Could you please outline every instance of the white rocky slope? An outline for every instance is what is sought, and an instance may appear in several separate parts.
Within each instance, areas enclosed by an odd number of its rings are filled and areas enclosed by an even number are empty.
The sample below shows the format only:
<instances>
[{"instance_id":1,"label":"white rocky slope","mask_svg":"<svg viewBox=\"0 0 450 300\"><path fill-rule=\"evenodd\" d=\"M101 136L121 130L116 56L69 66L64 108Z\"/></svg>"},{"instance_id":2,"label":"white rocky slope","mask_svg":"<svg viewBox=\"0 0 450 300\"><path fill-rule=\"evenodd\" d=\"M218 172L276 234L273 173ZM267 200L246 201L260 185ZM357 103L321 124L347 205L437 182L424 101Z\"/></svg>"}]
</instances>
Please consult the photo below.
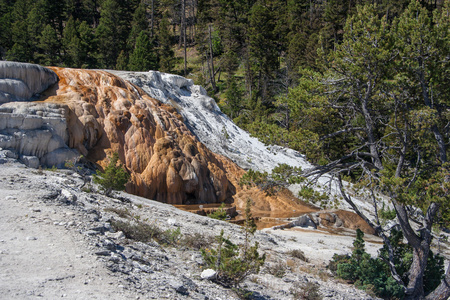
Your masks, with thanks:
<instances>
[{"instance_id":1,"label":"white rocky slope","mask_svg":"<svg viewBox=\"0 0 450 300\"><path fill-rule=\"evenodd\" d=\"M140 87L152 97L164 103L174 106L184 118L185 123L198 138L203 143L214 152L221 154L231 159L241 167L245 169L251 169L270 172L278 164L284 163L292 166L306 168L310 166L303 155L293 150L276 146L269 146L265 145L234 124L231 119L221 112L214 100L208 96L204 88L194 84L192 80L179 76L156 71L142 72L108 71Z\"/></svg>"},{"instance_id":2,"label":"white rocky slope","mask_svg":"<svg viewBox=\"0 0 450 300\"><path fill-rule=\"evenodd\" d=\"M142 220L163 230L179 229L183 237L195 236L196 240L207 240L216 235L222 230L234 243L243 243L243 234L239 226L181 211L169 205L126 194L119 198L110 198L91 192L81 191L80 186L83 182L80 177L67 171L39 171L25 167L13 159L2 157L0 164L0 299L224 299L238 299L234 292L208 280L201 280L200 275L205 266L199 251L185 244L180 244L176 247L162 245L153 241L145 243L125 238L123 233L113 231L111 224L114 219L132 223L136 220ZM304 234L295 237L257 232L254 238L260 245L260 251L269 255L260 274L250 276L242 285L253 293L253 299L294 299L294 292L302 290L298 287L309 282L318 284L321 295L326 299L373 299L351 285L343 284L329 277L329 273L324 267L323 259L329 258L335 252L350 252L351 238L325 235L321 236ZM293 249L304 249L310 263L291 256L288 252ZM329 257L317 257L317 248L324 248ZM286 272L278 277L272 274L281 268ZM123 212L122 218L117 212Z\"/></svg>"},{"instance_id":3,"label":"white rocky slope","mask_svg":"<svg viewBox=\"0 0 450 300\"><path fill-rule=\"evenodd\" d=\"M57 75L52 71L46 68L33 64L21 63L6 61L0 61L0 103L13 101L28 100L42 92L50 86L58 81Z\"/></svg>"},{"instance_id":4,"label":"white rocky slope","mask_svg":"<svg viewBox=\"0 0 450 300\"><path fill-rule=\"evenodd\" d=\"M251 169L261 171L271 172L273 168L281 164L287 164L293 167L300 167L304 170L313 167L301 153L288 148L273 145L267 146L244 130L235 125L231 119L221 112L214 99L208 96L204 88L194 84L192 80L181 76L154 71L142 72L116 71L108 71L140 87L152 97L164 103L174 106L183 117L185 123L198 138L203 143L214 152L221 154L229 158L244 169ZM339 195L337 184L330 180L329 176L322 176L318 181L317 189L322 190L324 186L334 195ZM354 201L360 209L370 215L374 212L372 205L355 197ZM335 208L352 209L349 205L343 201ZM300 185L294 185L289 188L296 194L300 190Z\"/></svg>"}]
</instances>

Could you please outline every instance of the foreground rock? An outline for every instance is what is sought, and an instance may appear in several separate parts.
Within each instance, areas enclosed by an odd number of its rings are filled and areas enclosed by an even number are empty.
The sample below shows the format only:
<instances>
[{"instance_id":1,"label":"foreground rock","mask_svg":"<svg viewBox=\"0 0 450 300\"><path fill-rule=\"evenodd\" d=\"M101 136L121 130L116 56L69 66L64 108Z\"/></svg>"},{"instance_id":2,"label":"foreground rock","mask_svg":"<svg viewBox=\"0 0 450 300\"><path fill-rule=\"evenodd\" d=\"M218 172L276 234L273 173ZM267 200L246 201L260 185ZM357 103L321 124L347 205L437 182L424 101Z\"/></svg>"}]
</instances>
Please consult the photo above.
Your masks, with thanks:
<instances>
[{"instance_id":1,"label":"foreground rock","mask_svg":"<svg viewBox=\"0 0 450 300\"><path fill-rule=\"evenodd\" d=\"M236 243L243 243L243 234L239 226L180 211L169 205L122 193L119 199L110 198L94 193L86 193L78 188L83 182L77 175L66 172L38 171L23 167L12 159L5 159L1 165L0 188L0 295L7 299L19 299L41 297L45 299L65 298L76 299L239 299L234 292L201 277L204 267L202 258L194 242L209 241L222 230ZM310 263L291 256L288 251L301 248L305 241L300 233L290 232L297 237L270 234L258 231L254 239L260 243L260 247L269 257L261 273L248 278L243 285L247 290L252 291L255 299L293 299L295 292L301 290L299 286L309 283L317 283L324 299L373 299L353 287L334 281L320 260L309 257ZM115 231L112 225L114 221L132 222L140 220L164 230L180 230L181 237L191 237L192 244L184 242L174 246L165 246L154 241L142 242L126 238L122 232ZM284 274L273 275L280 264L284 267ZM348 252L352 243L349 237Z\"/></svg>"}]
</instances>

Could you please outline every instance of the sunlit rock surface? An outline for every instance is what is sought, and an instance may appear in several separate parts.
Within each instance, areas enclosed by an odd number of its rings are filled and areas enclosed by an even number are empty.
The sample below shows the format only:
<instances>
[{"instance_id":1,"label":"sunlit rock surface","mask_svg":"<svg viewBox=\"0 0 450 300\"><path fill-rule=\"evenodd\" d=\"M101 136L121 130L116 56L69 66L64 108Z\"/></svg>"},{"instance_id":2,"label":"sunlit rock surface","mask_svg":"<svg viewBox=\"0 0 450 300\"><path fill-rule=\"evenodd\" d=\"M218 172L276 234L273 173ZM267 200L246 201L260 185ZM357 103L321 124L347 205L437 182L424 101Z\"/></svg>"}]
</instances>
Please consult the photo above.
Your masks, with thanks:
<instances>
[{"instance_id":1,"label":"sunlit rock surface","mask_svg":"<svg viewBox=\"0 0 450 300\"><path fill-rule=\"evenodd\" d=\"M0 61L0 103L15 101L28 100L47 89L50 86L57 82L58 78L56 74L47 68L38 65L5 61Z\"/></svg>"},{"instance_id":2,"label":"sunlit rock surface","mask_svg":"<svg viewBox=\"0 0 450 300\"><path fill-rule=\"evenodd\" d=\"M198 138L202 142L212 151L226 156L243 168L269 172L276 166L282 163L298 167L307 168L311 166L302 155L296 151L278 146L267 146L244 130L235 125L231 119L221 112L214 99L208 96L204 88L194 84L192 80L176 75L153 71L144 72L110 71L124 79L140 87L152 97L162 102L173 106L181 114L186 125Z\"/></svg>"},{"instance_id":3,"label":"sunlit rock surface","mask_svg":"<svg viewBox=\"0 0 450 300\"><path fill-rule=\"evenodd\" d=\"M59 105L45 104L35 100L39 99L41 93L58 81L57 75L49 69L37 65L4 61L0 61L0 148L10 149L14 150L22 156L24 162L33 161L33 164L26 164L35 167L40 164L46 166L63 166L65 161L73 157L78 153L67 146L68 138L66 119L67 110ZM31 159L25 159L28 156L37 158Z\"/></svg>"},{"instance_id":4,"label":"sunlit rock surface","mask_svg":"<svg viewBox=\"0 0 450 300\"><path fill-rule=\"evenodd\" d=\"M68 138L67 144L89 159L104 165L107 161L107 156L117 152L132 176L132 183L126 187L129 192L152 199L173 204L194 203L212 203L230 200L236 189L227 178L225 166L227 160L214 154L198 141L181 120L181 116L176 113L175 109L149 97L145 92L116 76L104 71L96 71L73 69L52 68L58 75L60 79L58 86L44 102L64 107L66 111Z\"/></svg>"},{"instance_id":5,"label":"sunlit rock surface","mask_svg":"<svg viewBox=\"0 0 450 300\"><path fill-rule=\"evenodd\" d=\"M56 68L49 68L59 76L59 81L51 86L34 101L11 102L0 104L0 148L16 150L21 156L37 156L43 166L63 166L65 161L77 155L81 155L105 167L109 156L116 151L131 175L131 181L127 186L128 192L167 203L176 204L218 203L225 201L233 202L242 210L247 199L253 199L255 213L270 216L274 214L281 217L287 212L296 213L305 208L292 200L290 196L267 196L256 188L238 186L238 181L244 171L229 159L208 149L211 145L217 150L226 144L225 140L215 145L218 130L223 130L212 120L221 114L213 100L209 98L201 87L193 85L192 81L179 76L167 74L155 77L161 89L155 92L174 98L168 105L151 97L144 90L106 71ZM258 149L252 150L253 141L249 142L232 132L233 138L251 146L240 149L256 158ZM195 118L176 105L185 105L178 99L180 94L187 101L192 98L189 111L198 109ZM198 138L208 136L208 130L211 140L200 142ZM277 155L281 161L284 156ZM204 132L200 136L198 129ZM183 117L178 111L183 111Z\"/></svg>"}]
</instances>

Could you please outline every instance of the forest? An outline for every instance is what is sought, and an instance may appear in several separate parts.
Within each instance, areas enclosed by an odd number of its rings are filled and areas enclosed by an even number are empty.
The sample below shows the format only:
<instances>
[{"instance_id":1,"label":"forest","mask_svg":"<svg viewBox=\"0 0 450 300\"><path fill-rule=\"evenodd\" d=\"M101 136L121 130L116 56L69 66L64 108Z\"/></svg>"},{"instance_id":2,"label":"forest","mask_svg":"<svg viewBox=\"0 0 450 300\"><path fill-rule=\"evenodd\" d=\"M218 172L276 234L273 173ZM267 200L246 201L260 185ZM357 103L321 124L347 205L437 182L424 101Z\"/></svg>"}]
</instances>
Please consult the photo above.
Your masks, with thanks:
<instances>
[{"instance_id":1,"label":"forest","mask_svg":"<svg viewBox=\"0 0 450 300\"><path fill-rule=\"evenodd\" d=\"M287 146L304 154L315 166L310 170L302 170L301 176L313 181L324 174L333 178L342 199L383 238L386 249L385 261L393 280L407 299L438 299L449 299L450 267L429 290L424 290L425 270L431 255L432 241L438 231L450 227L450 166L448 162L450 138L450 0L341 0L316 1L310 0L131 0L0 0L0 59L65 67L111 69L137 71L157 70L183 75L206 87L224 112L238 125L266 143ZM390 231L381 220L381 213L385 203L389 203L397 223L412 252L407 269L396 258L396 249L390 240ZM279 184L290 183L297 171L281 165L279 174L247 173L248 181L275 181ZM365 215L352 200L355 194L373 204L374 217Z\"/></svg>"},{"instance_id":2,"label":"forest","mask_svg":"<svg viewBox=\"0 0 450 300\"><path fill-rule=\"evenodd\" d=\"M175 73L192 78L197 83L208 87L210 95L214 95L222 110L238 124L266 142L284 145L310 154L308 158L318 161L322 155L317 154L311 142L304 141L286 99L290 89L299 86L300 69L319 71L326 69L324 55L335 50L343 41L345 21L355 13L358 5L376 4L376 14L384 15L390 23L405 10L410 0L345 0L341 1L335 0L178 0L14 0L0 0L0 59L67 67L128 70L137 71L157 70ZM442 8L443 0L421 0L421 5L431 13Z\"/></svg>"}]
</instances>

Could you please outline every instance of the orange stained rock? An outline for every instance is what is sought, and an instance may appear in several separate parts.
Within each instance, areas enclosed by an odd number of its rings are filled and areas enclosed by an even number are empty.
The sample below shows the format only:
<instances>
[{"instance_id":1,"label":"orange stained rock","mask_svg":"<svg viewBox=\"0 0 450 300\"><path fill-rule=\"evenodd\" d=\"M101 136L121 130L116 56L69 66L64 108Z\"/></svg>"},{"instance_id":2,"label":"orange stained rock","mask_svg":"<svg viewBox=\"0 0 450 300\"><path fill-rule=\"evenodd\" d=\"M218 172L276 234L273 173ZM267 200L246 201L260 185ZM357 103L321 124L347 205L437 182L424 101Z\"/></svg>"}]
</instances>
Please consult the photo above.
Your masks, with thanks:
<instances>
[{"instance_id":1,"label":"orange stained rock","mask_svg":"<svg viewBox=\"0 0 450 300\"><path fill-rule=\"evenodd\" d=\"M181 116L172 106L166 105L150 97L138 87L105 71L61 68L52 67L59 77L59 83L47 92L44 102L57 104L65 109L69 135L69 146L76 149L90 160L102 166L106 165L109 156L116 151L131 175L131 181L127 185L126 190L131 193L171 204L179 204L234 202L239 210L243 210L247 198L252 199L254 216L289 217L314 210L309 207L296 202L288 192L270 196L254 188L249 189L239 187L238 182L244 171L230 160L207 149L186 127Z\"/></svg>"},{"instance_id":2,"label":"orange stained rock","mask_svg":"<svg viewBox=\"0 0 450 300\"><path fill-rule=\"evenodd\" d=\"M219 159L194 137L184 124L181 117L172 107L165 105L150 97L137 87L105 71L55 68L50 68L57 73L60 80L57 87L47 95L46 102L56 103L66 108L69 137L69 146L75 148L89 159L104 167L107 163L107 158L116 151L131 175L131 183L127 185L127 191L148 198L173 204L181 204L191 201L203 203L214 203L231 200L235 190L228 177L237 176L229 173L221 161L226 159L222 157Z\"/></svg>"}]
</instances>

